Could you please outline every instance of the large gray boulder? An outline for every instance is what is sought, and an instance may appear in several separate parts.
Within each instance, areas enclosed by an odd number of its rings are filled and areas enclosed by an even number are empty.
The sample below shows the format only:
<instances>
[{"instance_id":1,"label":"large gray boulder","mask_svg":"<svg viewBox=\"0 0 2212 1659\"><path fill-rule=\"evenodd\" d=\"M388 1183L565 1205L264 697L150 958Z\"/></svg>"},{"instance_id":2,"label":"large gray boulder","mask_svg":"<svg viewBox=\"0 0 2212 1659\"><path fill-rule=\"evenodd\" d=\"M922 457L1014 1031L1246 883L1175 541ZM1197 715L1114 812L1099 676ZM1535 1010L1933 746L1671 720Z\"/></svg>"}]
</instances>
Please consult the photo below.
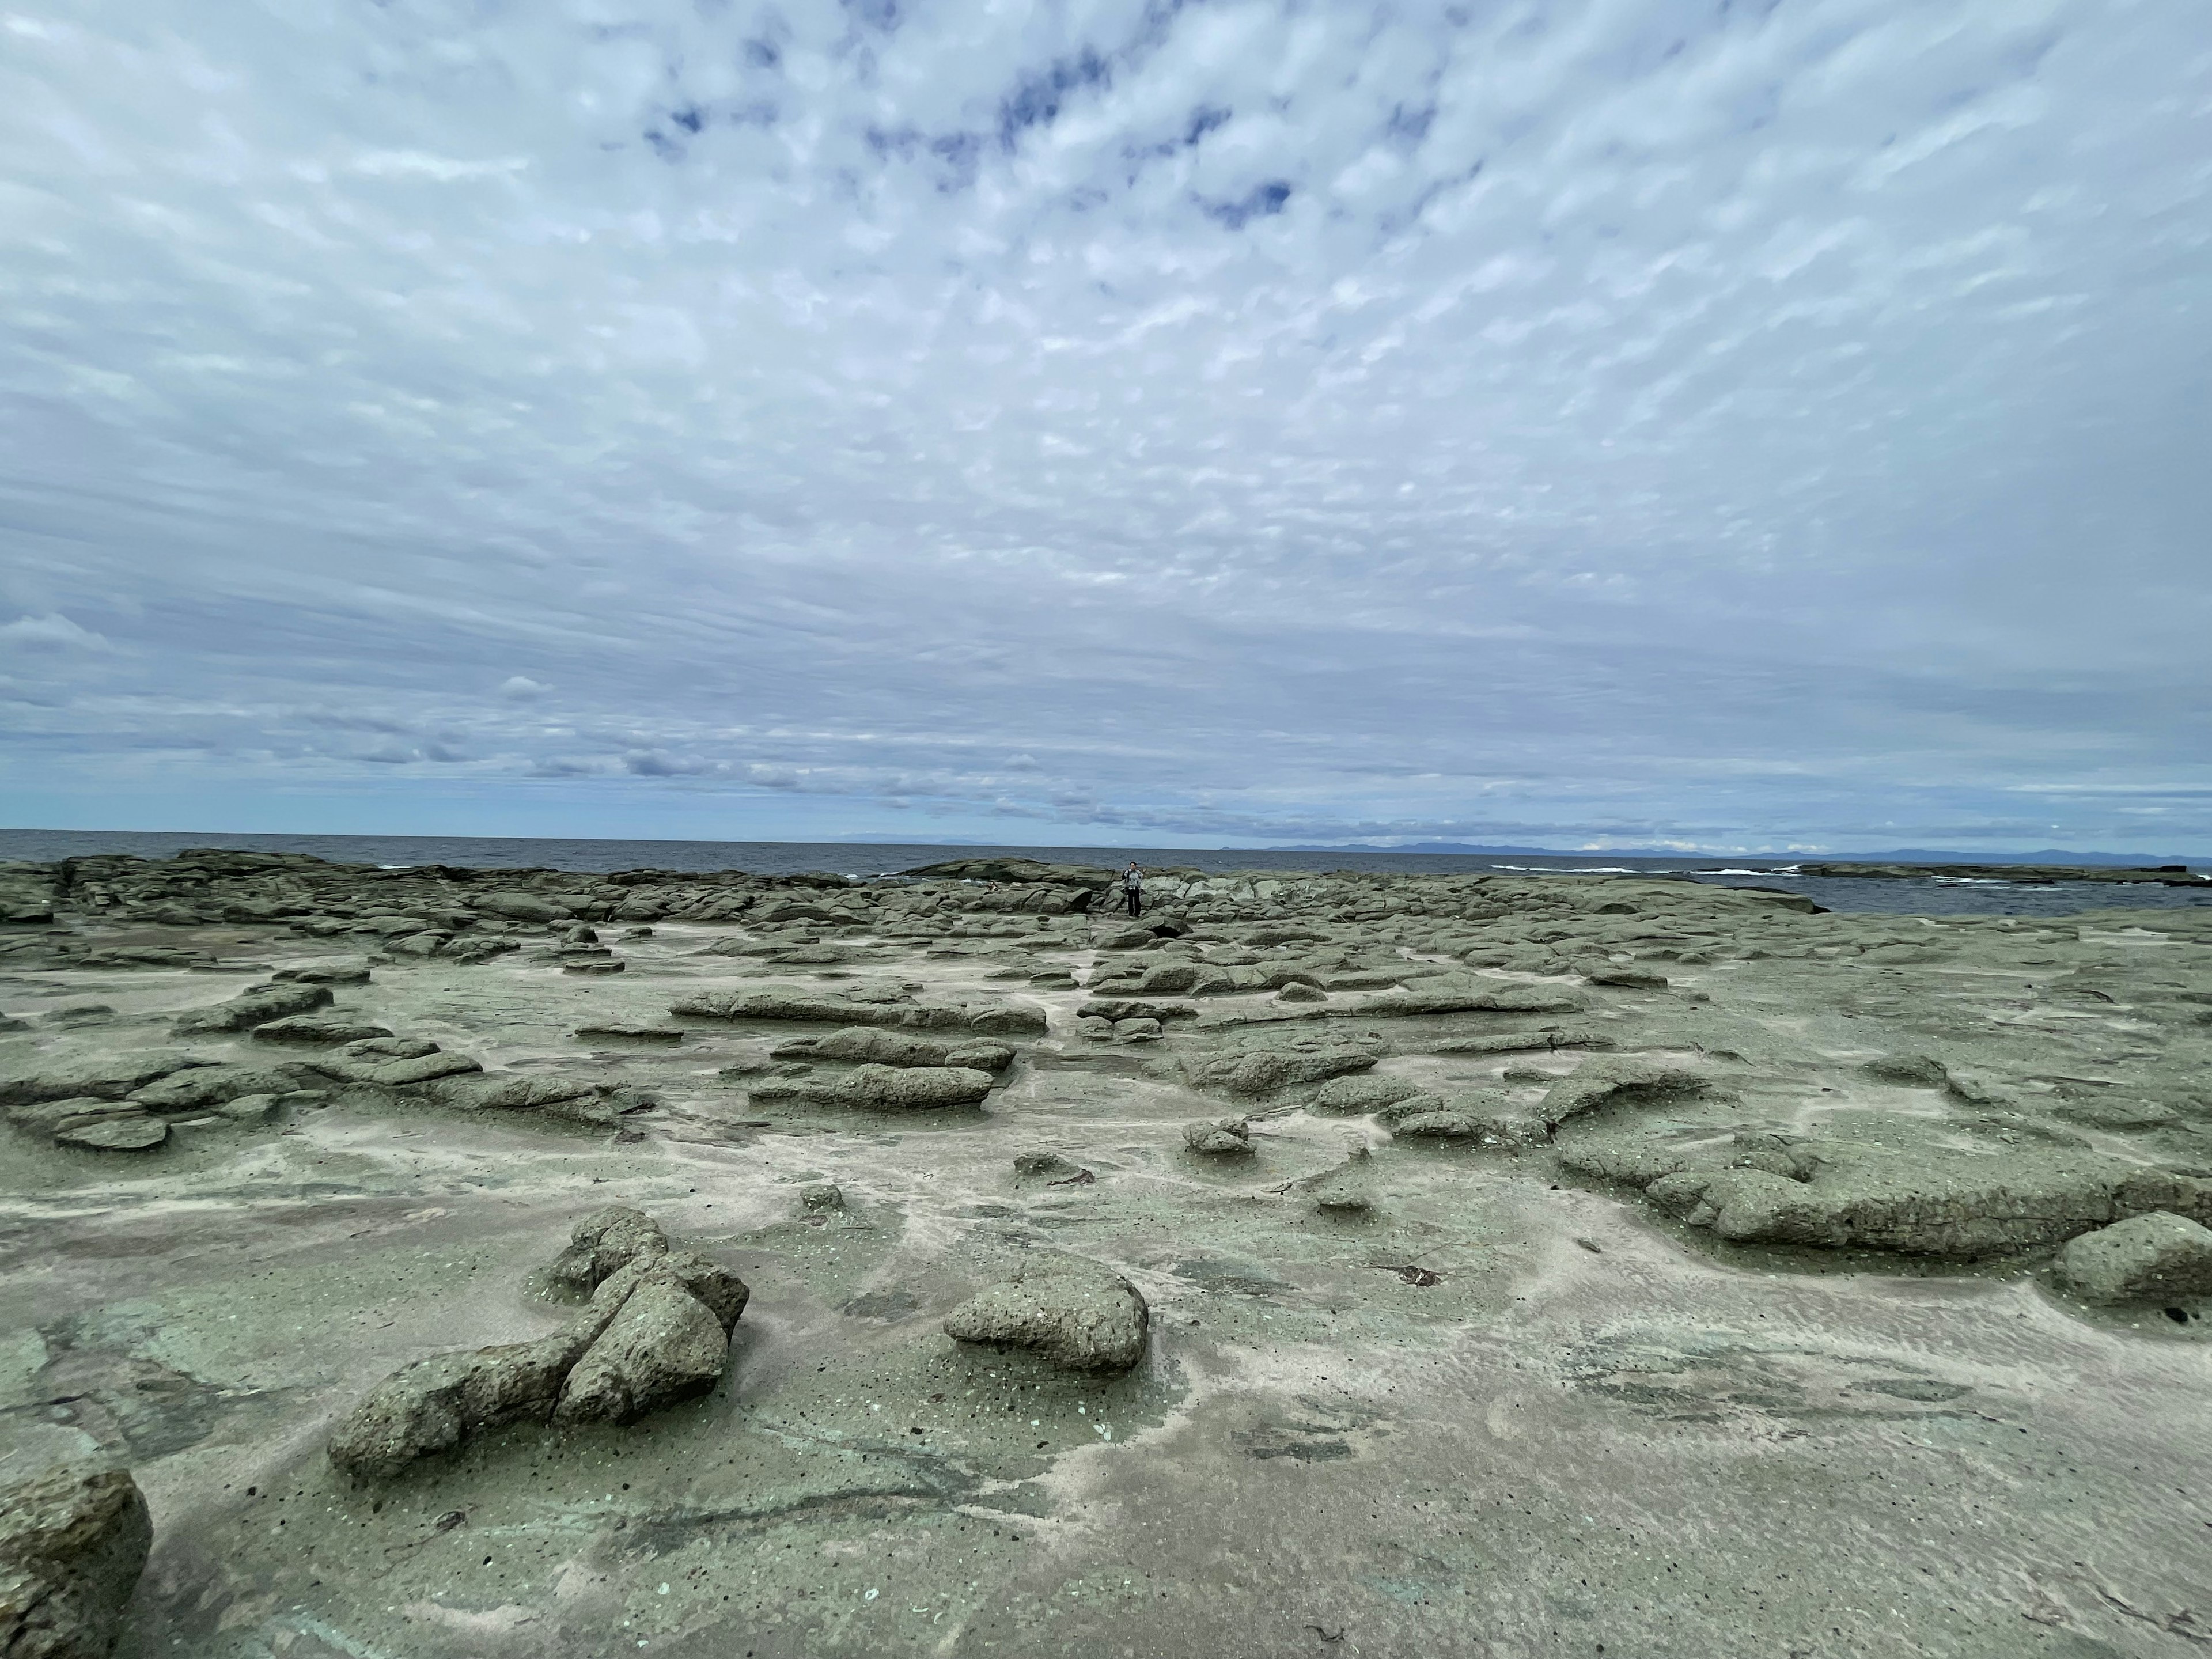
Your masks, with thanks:
<instances>
[{"instance_id":1,"label":"large gray boulder","mask_svg":"<svg viewBox=\"0 0 2212 1659\"><path fill-rule=\"evenodd\" d=\"M1093 1372L1126 1371L1143 1356L1148 1334L1149 1310L1140 1292L1121 1275L1097 1262L1073 1256L1039 1254L1026 1260L1005 1280L960 1305L945 1321L944 1330L957 1340L992 1347L1025 1350L1065 1369Z\"/></svg>"},{"instance_id":2,"label":"large gray boulder","mask_svg":"<svg viewBox=\"0 0 2212 1659\"><path fill-rule=\"evenodd\" d=\"M127 1470L68 1462L0 1489L0 1654L9 1659L106 1659L115 1645L120 1617L133 1592L151 1546L152 1527L146 1501Z\"/></svg>"},{"instance_id":3,"label":"large gray boulder","mask_svg":"<svg viewBox=\"0 0 2212 1659\"><path fill-rule=\"evenodd\" d=\"M2069 1288L2086 1300L2101 1303L2150 1302L2177 1303L2212 1297L2212 1229L2180 1216L2162 1212L2137 1216L2080 1236L2069 1242L2057 1260L2058 1273Z\"/></svg>"}]
</instances>

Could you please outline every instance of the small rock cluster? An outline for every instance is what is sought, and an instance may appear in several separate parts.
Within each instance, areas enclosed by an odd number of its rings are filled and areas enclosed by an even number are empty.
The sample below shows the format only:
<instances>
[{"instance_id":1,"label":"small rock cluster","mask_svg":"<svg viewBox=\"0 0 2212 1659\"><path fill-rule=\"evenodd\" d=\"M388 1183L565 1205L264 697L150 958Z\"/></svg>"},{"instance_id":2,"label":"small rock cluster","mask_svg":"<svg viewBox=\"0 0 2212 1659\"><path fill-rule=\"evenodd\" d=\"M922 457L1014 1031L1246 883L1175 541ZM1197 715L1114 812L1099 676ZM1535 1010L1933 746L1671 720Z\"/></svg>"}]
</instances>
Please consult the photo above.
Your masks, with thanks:
<instances>
[{"instance_id":1,"label":"small rock cluster","mask_svg":"<svg viewBox=\"0 0 2212 1659\"><path fill-rule=\"evenodd\" d=\"M726 1369L730 1334L750 1297L742 1279L694 1253L674 1251L659 1225L638 1211L611 1206L577 1224L569 1246L546 1273L553 1290L588 1296L586 1309L560 1329L537 1340L423 1358L387 1377L337 1425L327 1445L332 1464L356 1478L390 1478L424 1456L453 1449L476 1433L517 1421L627 1424L653 1410L710 1389Z\"/></svg>"}]
</instances>

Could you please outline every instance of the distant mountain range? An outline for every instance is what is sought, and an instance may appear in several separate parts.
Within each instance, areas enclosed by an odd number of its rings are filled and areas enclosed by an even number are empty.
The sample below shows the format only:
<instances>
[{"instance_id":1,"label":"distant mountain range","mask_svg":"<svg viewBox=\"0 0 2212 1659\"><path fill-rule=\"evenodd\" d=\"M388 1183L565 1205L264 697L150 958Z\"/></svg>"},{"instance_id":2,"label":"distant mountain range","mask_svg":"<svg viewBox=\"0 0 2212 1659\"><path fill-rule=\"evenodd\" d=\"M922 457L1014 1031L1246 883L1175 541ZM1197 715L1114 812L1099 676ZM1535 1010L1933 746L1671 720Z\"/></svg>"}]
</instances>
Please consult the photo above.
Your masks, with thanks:
<instances>
[{"instance_id":1,"label":"distant mountain range","mask_svg":"<svg viewBox=\"0 0 2212 1659\"><path fill-rule=\"evenodd\" d=\"M1860 863L1935 863L2105 866L2141 868L2166 864L2203 864L2212 861L2207 855L2157 855L2049 849L2023 853L1967 852L1947 849L1903 848L1869 852L1781 854L1711 853L1660 848L1613 848L1590 849L1428 842L1388 846L1375 844L1294 844L1268 850L1604 859L1608 858L1666 859L1707 863L1731 860L1776 864L1802 862Z\"/></svg>"}]
</instances>

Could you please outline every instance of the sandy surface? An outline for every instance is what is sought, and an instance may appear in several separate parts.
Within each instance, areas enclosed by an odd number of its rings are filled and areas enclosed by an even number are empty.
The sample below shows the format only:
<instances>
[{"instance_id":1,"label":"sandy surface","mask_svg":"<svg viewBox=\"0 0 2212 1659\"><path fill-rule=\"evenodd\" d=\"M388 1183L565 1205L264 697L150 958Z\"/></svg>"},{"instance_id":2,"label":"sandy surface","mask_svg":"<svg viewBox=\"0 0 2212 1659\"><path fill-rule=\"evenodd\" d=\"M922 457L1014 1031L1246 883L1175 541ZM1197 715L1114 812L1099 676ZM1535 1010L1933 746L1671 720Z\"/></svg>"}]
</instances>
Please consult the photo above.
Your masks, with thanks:
<instances>
[{"instance_id":1,"label":"sandy surface","mask_svg":"<svg viewBox=\"0 0 2212 1659\"><path fill-rule=\"evenodd\" d=\"M1124 919L1004 910L1019 886L942 883L773 921L804 890L756 879L701 905L683 878L609 894L582 878L445 881L450 938L483 890L549 892L567 917L489 924L519 947L475 963L399 951L364 908L435 909L417 883L367 907L334 876L284 916L170 910L80 870L51 921L0 933L0 1076L40 1077L73 1059L182 1047L205 1061L312 1062L319 1053L232 1034L178 1038L172 1022L305 963L353 953L373 967L325 1010L475 1057L494 1075L583 1077L605 1086L598 1116L453 1109L400 1089L306 1088L263 1124L178 1112L152 1152L77 1151L27 1127L0 1128L0 1475L87 1450L125 1458L152 1502L157 1540L118 1650L128 1656L778 1655L2185 1655L2212 1646L2212 1362L2199 1307L2090 1309L2062 1291L2047 1264L2074 1221L2011 1249L1958 1248L1959 1228L2049 1165L2119 1164L2190 1184L2212 1172L2212 930L2172 911L2015 924L1819 915L1712 887L1594 878L1155 882L1154 915L1185 936L1133 941ZM385 1374L419 1355L539 1335L568 1316L532 1285L581 1215L631 1204L752 1287L720 1387L623 1429L507 1428L380 1485L349 1482L323 1455L330 1425ZM773 1060L771 1049L832 1024L670 1016L679 1000L780 987L818 997L878 986L932 1005L1037 1009L1047 1018L981 1107L889 1114L770 1096L767 1080L835 1081L840 1065ZM1927 1198L1907 1249L1728 1238L1607 1174L1657 1145L1723 1163L1764 1136L1863 1161L1877 1205L1948 1155L1995 1184ZM1630 1059L1697 1073L1696 1091L1620 1098L1529 1136L1414 1140L1372 1114L1328 1115L1310 1081L1237 1097L1206 1080L1208 1057L1255 1044L1364 1034L1383 1056L1367 1073L1534 1121L1559 1078ZM1033 1249L1075 1252L1123 1272L1151 1303L1150 1350L1135 1372L1103 1380L952 1342L945 1315ZM1152 1042L1088 1035L1078 1014L1099 977L1209 960L1249 971L1303 963L1327 1000L1302 1006L1261 986L1139 997L1188 1009ZM1558 990L1572 1012L1400 1012L1403 993L1475 984ZM1301 1186L1368 1146L1366 1212L1322 1212ZM1183 1149L1186 1121L1250 1114L1255 1152L1222 1162ZM570 974L553 949L581 915L624 970ZM1055 1150L1092 1179L1017 1181L1015 1154ZM576 1039L579 1026L680 1025L677 1045ZM1591 1044L1469 1053L1468 1040L1547 1030ZM1934 1058L1956 1082L1899 1081L1896 1060ZM215 872L238 893L281 886L265 869ZM846 1207L809 1214L800 1188L828 1180Z\"/></svg>"}]
</instances>

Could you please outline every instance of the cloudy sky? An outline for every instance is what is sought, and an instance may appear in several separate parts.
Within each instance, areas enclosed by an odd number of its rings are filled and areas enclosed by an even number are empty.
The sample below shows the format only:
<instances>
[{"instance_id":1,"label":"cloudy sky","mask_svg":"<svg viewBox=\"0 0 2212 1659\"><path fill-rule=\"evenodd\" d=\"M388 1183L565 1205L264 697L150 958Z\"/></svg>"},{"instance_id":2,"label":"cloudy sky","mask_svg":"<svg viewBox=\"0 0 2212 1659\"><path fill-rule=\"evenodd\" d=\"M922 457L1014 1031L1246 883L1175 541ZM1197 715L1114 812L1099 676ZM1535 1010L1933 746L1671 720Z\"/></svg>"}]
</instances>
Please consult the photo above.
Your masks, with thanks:
<instances>
[{"instance_id":1,"label":"cloudy sky","mask_svg":"<svg viewBox=\"0 0 2212 1659\"><path fill-rule=\"evenodd\" d=\"M1931 846L2212 852L2212 29L2196 0L0 0L0 823L40 826L1215 845L1422 840L1753 850Z\"/></svg>"}]
</instances>

